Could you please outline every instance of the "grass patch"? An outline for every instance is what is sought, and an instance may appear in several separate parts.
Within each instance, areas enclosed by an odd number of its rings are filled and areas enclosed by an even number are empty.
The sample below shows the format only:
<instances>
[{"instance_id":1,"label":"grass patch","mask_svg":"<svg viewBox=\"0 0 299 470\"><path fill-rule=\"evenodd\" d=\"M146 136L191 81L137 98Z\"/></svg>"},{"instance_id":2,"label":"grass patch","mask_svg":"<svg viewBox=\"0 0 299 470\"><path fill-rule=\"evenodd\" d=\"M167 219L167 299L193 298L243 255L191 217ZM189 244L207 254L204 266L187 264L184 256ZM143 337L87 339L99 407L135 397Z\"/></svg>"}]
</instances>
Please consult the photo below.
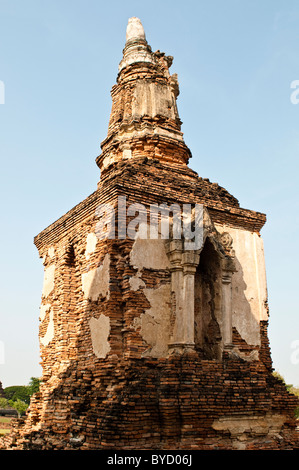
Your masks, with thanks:
<instances>
[{"instance_id":1,"label":"grass patch","mask_svg":"<svg viewBox=\"0 0 299 470\"><path fill-rule=\"evenodd\" d=\"M0 419L0 437L5 435L11 432L12 429L11 424L12 418L10 417L5 417L1 416Z\"/></svg>"},{"instance_id":2,"label":"grass patch","mask_svg":"<svg viewBox=\"0 0 299 470\"><path fill-rule=\"evenodd\" d=\"M9 417L0 417L0 423L9 423L11 422L11 418Z\"/></svg>"}]
</instances>

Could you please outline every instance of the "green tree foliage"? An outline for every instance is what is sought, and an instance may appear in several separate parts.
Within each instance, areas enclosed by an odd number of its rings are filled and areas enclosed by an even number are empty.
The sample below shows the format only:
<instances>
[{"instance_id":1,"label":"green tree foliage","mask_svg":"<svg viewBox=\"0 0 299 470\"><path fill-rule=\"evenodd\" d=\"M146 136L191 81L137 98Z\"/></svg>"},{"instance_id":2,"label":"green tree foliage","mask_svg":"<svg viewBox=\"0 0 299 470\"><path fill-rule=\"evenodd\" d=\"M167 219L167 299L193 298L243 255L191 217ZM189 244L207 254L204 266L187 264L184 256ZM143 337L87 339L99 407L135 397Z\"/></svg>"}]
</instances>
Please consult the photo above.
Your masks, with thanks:
<instances>
[{"instance_id":1,"label":"green tree foliage","mask_svg":"<svg viewBox=\"0 0 299 470\"><path fill-rule=\"evenodd\" d=\"M28 387L27 387L29 391L30 395L30 396L39 391L40 383L40 379L35 377L31 377Z\"/></svg>"},{"instance_id":2,"label":"green tree foliage","mask_svg":"<svg viewBox=\"0 0 299 470\"><path fill-rule=\"evenodd\" d=\"M6 399L9 400L13 401L20 400L28 404L29 404L30 400L30 397L29 392L27 386L12 386L4 388L4 391Z\"/></svg>"},{"instance_id":3,"label":"green tree foliage","mask_svg":"<svg viewBox=\"0 0 299 470\"><path fill-rule=\"evenodd\" d=\"M9 404L12 408L16 409L17 413L18 413L18 417L25 413L26 409L28 408L28 404L23 401L19 399L18 399L15 401L9 400L8 402Z\"/></svg>"},{"instance_id":4,"label":"green tree foliage","mask_svg":"<svg viewBox=\"0 0 299 470\"><path fill-rule=\"evenodd\" d=\"M40 379L33 377L31 377L29 384L26 386L14 386L6 387L4 390L5 398L8 400L12 400L14 403L18 400L20 400L28 405L29 405L30 401L30 397L39 390Z\"/></svg>"},{"instance_id":5,"label":"green tree foliage","mask_svg":"<svg viewBox=\"0 0 299 470\"><path fill-rule=\"evenodd\" d=\"M16 410L18 414L18 417L25 413L26 409L28 408L28 404L23 401L19 399L15 400L16 401L5 399L7 398L0 398L0 408L5 409L10 409L12 408Z\"/></svg>"},{"instance_id":6,"label":"green tree foliage","mask_svg":"<svg viewBox=\"0 0 299 470\"><path fill-rule=\"evenodd\" d=\"M7 408L8 406L8 400L6 398L2 398L1 396L0 401L0 408Z\"/></svg>"},{"instance_id":7,"label":"green tree foliage","mask_svg":"<svg viewBox=\"0 0 299 470\"><path fill-rule=\"evenodd\" d=\"M287 390L291 393L299 397L299 388L297 387L295 387L291 384L286 384L286 383L283 377L276 371L274 371L273 374L276 377L281 380L284 384ZM298 406L295 410L295 414L296 418L299 418L299 408Z\"/></svg>"},{"instance_id":8,"label":"green tree foliage","mask_svg":"<svg viewBox=\"0 0 299 470\"><path fill-rule=\"evenodd\" d=\"M31 377L29 384L26 386L9 386L4 389L5 398L0 397L0 408L14 408L17 412L19 417L24 414L30 403L30 398L34 393L38 392L40 383L40 379L35 377Z\"/></svg>"},{"instance_id":9,"label":"green tree foliage","mask_svg":"<svg viewBox=\"0 0 299 470\"><path fill-rule=\"evenodd\" d=\"M289 389L290 393L294 394L295 395L298 397L299 397L299 389L298 387L294 387L291 385ZM295 411L295 414L296 418L299 418L299 407L297 407Z\"/></svg>"}]
</instances>

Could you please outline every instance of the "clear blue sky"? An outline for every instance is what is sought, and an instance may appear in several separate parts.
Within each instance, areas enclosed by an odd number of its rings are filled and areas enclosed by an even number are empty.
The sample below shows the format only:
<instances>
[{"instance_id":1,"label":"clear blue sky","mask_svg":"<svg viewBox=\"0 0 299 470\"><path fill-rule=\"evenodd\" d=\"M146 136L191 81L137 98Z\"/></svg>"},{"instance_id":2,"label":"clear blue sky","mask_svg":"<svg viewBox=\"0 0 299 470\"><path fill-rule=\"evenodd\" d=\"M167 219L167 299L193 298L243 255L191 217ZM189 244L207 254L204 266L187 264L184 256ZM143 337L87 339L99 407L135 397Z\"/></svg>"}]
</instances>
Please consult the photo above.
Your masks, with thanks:
<instances>
[{"instance_id":1,"label":"clear blue sky","mask_svg":"<svg viewBox=\"0 0 299 470\"><path fill-rule=\"evenodd\" d=\"M85 0L0 0L0 79L5 85L5 104L0 104L1 209L0 340L4 346L4 364L0 364L0 380L5 386L29 383L30 377L40 375L38 337L38 319L44 267L33 244L34 236L95 190L100 175L94 160L100 152L100 143L106 136L111 105L110 90L115 82L125 40L125 33L128 17L139 16L144 26L147 39L153 50L159 49L175 58L171 70L178 73L181 91L178 102L185 140L194 155L189 165L201 175L223 186L239 199L241 207L266 212L268 220L262 233L264 237L270 308L270 340L274 366L288 382L299 386L299 365L291 361L292 341L299 341L298 272L298 231L299 187L298 183L299 121L299 106L291 103L291 82L299 79L299 3L292 0L187 0L115 1Z\"/></svg>"}]
</instances>

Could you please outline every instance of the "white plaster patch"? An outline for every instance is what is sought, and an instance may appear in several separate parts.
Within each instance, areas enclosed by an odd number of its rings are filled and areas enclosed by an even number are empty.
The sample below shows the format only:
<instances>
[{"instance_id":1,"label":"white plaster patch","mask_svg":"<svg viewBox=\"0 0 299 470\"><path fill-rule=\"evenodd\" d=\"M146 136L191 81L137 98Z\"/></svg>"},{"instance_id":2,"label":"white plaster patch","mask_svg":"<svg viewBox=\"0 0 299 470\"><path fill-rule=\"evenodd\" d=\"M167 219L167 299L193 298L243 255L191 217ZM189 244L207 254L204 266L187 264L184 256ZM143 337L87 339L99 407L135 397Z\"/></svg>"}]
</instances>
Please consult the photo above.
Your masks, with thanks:
<instances>
[{"instance_id":1,"label":"white plaster patch","mask_svg":"<svg viewBox=\"0 0 299 470\"><path fill-rule=\"evenodd\" d=\"M124 149L123 152L123 157L124 159L128 159L132 157L132 153L131 149Z\"/></svg>"},{"instance_id":2,"label":"white plaster patch","mask_svg":"<svg viewBox=\"0 0 299 470\"><path fill-rule=\"evenodd\" d=\"M49 247L48 251L48 255L50 258L54 258L55 254L55 249L52 245L52 247Z\"/></svg>"},{"instance_id":3,"label":"white plaster patch","mask_svg":"<svg viewBox=\"0 0 299 470\"><path fill-rule=\"evenodd\" d=\"M110 275L109 271L110 263L110 258L109 254L106 254L102 265L87 272L82 274L82 289L84 293L84 297L93 301L97 301L99 297L109 298L109 285Z\"/></svg>"},{"instance_id":4,"label":"white plaster patch","mask_svg":"<svg viewBox=\"0 0 299 470\"><path fill-rule=\"evenodd\" d=\"M131 290L136 291L141 287L145 287L145 285L144 281L140 278L136 276L134 276L129 279L129 281Z\"/></svg>"},{"instance_id":5,"label":"white plaster patch","mask_svg":"<svg viewBox=\"0 0 299 470\"><path fill-rule=\"evenodd\" d=\"M97 319L93 317L89 320L89 324L91 335L92 345L94 354L99 358L105 358L110 350L110 345L108 339L110 332L110 318L103 314Z\"/></svg>"},{"instance_id":6,"label":"white plaster patch","mask_svg":"<svg viewBox=\"0 0 299 470\"><path fill-rule=\"evenodd\" d=\"M50 304L45 304L47 305L41 305L40 308L40 313L39 317L40 321L43 321L45 317L47 312L50 310L51 306Z\"/></svg>"},{"instance_id":7,"label":"white plaster patch","mask_svg":"<svg viewBox=\"0 0 299 470\"><path fill-rule=\"evenodd\" d=\"M233 240L233 248L235 252L235 263L237 271L232 275L232 315L233 325L238 331L241 336L248 344L255 345L260 345L260 330L259 321L268 319L267 302L267 289L265 269L265 264L263 248L263 240L257 233L248 231L243 229L238 229L227 226L223 226L215 224L219 233L228 232L231 236Z\"/></svg>"},{"instance_id":8,"label":"white plaster patch","mask_svg":"<svg viewBox=\"0 0 299 470\"><path fill-rule=\"evenodd\" d=\"M50 312L50 317L48 325L47 330L44 336L40 338L40 342L44 345L42 346L47 346L54 337L54 317L52 309Z\"/></svg>"},{"instance_id":9,"label":"white plaster patch","mask_svg":"<svg viewBox=\"0 0 299 470\"><path fill-rule=\"evenodd\" d=\"M228 431L233 437L237 437L239 438L246 433L250 435L251 434L266 435L271 435L279 433L283 424L284 424L286 418L281 415L274 415L256 416L225 416L215 420L212 425L213 429L220 431Z\"/></svg>"},{"instance_id":10,"label":"white plaster patch","mask_svg":"<svg viewBox=\"0 0 299 470\"><path fill-rule=\"evenodd\" d=\"M52 291L54 288L55 265L56 264L53 264L45 268L44 275L44 280L42 294L43 297L47 297Z\"/></svg>"},{"instance_id":11,"label":"white plaster patch","mask_svg":"<svg viewBox=\"0 0 299 470\"><path fill-rule=\"evenodd\" d=\"M154 269L167 269L169 265L169 261L165 249L165 244L163 240L159 239L143 239L137 238L134 243L130 255L130 261L133 266L139 270L142 270L143 268Z\"/></svg>"},{"instance_id":12,"label":"white plaster patch","mask_svg":"<svg viewBox=\"0 0 299 470\"><path fill-rule=\"evenodd\" d=\"M163 285L156 289L144 289L144 292L151 306L145 313L140 316L140 318L135 318L133 324L136 329L140 327L140 333L145 342L151 347L143 353L143 356L161 357L165 357L168 352L170 318L170 285Z\"/></svg>"},{"instance_id":13,"label":"white plaster patch","mask_svg":"<svg viewBox=\"0 0 299 470\"><path fill-rule=\"evenodd\" d=\"M91 254L94 253L96 247L97 241L98 240L96 234L92 232L87 235L86 244L85 255L86 259L89 259Z\"/></svg>"}]
</instances>

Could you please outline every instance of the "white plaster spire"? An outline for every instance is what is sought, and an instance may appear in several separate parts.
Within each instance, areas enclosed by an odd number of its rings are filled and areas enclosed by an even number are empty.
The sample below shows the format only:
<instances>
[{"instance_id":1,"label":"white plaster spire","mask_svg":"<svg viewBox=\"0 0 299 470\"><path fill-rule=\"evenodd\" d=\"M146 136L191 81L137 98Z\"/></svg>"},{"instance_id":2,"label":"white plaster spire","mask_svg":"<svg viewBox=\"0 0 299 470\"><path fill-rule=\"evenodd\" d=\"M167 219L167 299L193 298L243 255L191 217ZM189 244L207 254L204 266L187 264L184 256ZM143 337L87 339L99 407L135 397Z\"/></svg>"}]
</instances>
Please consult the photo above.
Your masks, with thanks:
<instances>
[{"instance_id":1,"label":"white plaster spire","mask_svg":"<svg viewBox=\"0 0 299 470\"><path fill-rule=\"evenodd\" d=\"M155 63L154 57L150 47L147 42L143 26L140 19L136 17L131 17L128 21L126 32L126 42L125 47L123 53L123 58L119 65L119 72L124 68L134 63L141 62Z\"/></svg>"},{"instance_id":2,"label":"white plaster spire","mask_svg":"<svg viewBox=\"0 0 299 470\"><path fill-rule=\"evenodd\" d=\"M131 17L130 19L129 17L126 33L126 42L127 42L133 39L141 39L146 40L144 29L140 19L136 17Z\"/></svg>"}]
</instances>

